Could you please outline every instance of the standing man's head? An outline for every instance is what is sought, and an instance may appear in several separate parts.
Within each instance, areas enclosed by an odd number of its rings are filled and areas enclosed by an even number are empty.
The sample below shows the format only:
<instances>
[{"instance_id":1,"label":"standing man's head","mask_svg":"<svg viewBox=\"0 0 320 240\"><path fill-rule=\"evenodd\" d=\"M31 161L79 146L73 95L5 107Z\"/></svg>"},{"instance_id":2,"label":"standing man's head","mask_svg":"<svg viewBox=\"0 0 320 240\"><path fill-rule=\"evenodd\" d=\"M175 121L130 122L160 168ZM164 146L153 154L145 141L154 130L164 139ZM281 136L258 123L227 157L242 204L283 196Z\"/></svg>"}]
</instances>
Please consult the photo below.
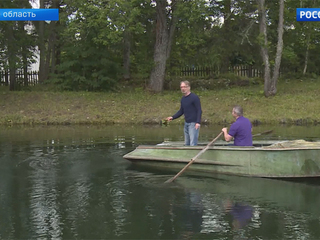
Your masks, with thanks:
<instances>
[{"instance_id":1,"label":"standing man's head","mask_svg":"<svg viewBox=\"0 0 320 240\"><path fill-rule=\"evenodd\" d=\"M190 93L190 85L189 81L181 81L180 86L181 91L184 95L185 96L189 95Z\"/></svg>"},{"instance_id":2,"label":"standing man's head","mask_svg":"<svg viewBox=\"0 0 320 240\"><path fill-rule=\"evenodd\" d=\"M241 106L237 105L233 107L232 113L233 117L237 118L241 116L243 116L243 108Z\"/></svg>"}]
</instances>

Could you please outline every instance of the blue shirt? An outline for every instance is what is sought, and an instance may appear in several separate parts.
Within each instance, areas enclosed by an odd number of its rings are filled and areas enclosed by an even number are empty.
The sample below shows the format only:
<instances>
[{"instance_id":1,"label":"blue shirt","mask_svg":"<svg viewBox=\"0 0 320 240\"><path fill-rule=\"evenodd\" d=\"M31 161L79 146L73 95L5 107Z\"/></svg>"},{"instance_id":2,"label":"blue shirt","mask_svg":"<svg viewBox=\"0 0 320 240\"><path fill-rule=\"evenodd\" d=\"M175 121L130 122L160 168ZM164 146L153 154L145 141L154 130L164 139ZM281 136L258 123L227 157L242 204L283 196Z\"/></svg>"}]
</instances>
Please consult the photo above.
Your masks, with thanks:
<instances>
[{"instance_id":1,"label":"blue shirt","mask_svg":"<svg viewBox=\"0 0 320 240\"><path fill-rule=\"evenodd\" d=\"M199 97L195 94L193 93L188 94L190 95L184 96L183 96L181 100L181 104L180 108L178 112L171 117L174 119L179 118L180 116L184 114L185 120L185 122L190 123L194 122L200 124L201 122L201 118L202 112L201 105Z\"/></svg>"},{"instance_id":2,"label":"blue shirt","mask_svg":"<svg viewBox=\"0 0 320 240\"><path fill-rule=\"evenodd\" d=\"M252 131L251 133L252 125L250 121L250 120L242 116L241 116L236 119L236 122L235 122L231 125L230 130L228 134L234 138L234 145L237 146L252 146Z\"/></svg>"}]
</instances>

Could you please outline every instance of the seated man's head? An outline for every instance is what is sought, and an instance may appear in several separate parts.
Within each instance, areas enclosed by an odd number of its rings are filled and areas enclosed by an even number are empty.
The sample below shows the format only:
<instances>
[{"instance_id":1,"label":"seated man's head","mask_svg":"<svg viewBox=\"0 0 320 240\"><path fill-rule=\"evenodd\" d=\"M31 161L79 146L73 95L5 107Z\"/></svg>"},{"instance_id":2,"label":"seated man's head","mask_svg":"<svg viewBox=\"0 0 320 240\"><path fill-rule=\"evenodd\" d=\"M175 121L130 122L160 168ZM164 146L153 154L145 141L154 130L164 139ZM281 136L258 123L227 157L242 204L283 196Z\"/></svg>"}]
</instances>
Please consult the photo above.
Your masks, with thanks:
<instances>
[{"instance_id":1,"label":"seated man's head","mask_svg":"<svg viewBox=\"0 0 320 240\"><path fill-rule=\"evenodd\" d=\"M232 113L233 117L237 118L241 116L243 116L243 110L241 106L237 105L233 107Z\"/></svg>"}]
</instances>

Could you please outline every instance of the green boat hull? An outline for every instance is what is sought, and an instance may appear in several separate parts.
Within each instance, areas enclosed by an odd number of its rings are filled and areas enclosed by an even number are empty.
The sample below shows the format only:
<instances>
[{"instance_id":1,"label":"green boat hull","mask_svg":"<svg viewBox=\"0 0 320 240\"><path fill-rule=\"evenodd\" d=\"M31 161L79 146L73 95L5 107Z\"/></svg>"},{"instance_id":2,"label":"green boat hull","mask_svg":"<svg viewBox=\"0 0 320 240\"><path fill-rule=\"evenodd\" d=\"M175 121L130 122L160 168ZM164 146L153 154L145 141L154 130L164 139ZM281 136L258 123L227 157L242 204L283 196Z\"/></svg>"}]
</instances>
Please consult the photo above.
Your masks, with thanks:
<instances>
[{"instance_id":1,"label":"green boat hull","mask_svg":"<svg viewBox=\"0 0 320 240\"><path fill-rule=\"evenodd\" d=\"M211 147L205 152L189 167L188 171L197 171L221 173L226 174L255 177L282 178L320 177L320 147L298 147L276 148L267 148L258 143L256 147L243 147L227 146L220 144ZM168 168L172 170L179 170L183 167L204 148L202 146L188 147L177 144L166 145L146 146L139 146L134 150L123 157L135 164L141 164L145 166L150 166L160 168ZM265 145L270 145L270 142Z\"/></svg>"}]
</instances>

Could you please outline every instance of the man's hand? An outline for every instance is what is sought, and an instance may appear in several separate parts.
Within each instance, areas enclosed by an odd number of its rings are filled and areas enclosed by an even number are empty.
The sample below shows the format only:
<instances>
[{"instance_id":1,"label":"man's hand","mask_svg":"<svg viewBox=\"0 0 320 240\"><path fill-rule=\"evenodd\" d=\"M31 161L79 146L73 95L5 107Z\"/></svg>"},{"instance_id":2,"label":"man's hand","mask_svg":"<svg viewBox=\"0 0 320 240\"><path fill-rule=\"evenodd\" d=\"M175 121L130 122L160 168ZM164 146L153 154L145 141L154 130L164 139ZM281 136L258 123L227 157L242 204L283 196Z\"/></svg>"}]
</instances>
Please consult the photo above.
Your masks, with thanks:
<instances>
[{"instance_id":1,"label":"man's hand","mask_svg":"<svg viewBox=\"0 0 320 240\"><path fill-rule=\"evenodd\" d=\"M233 137L232 136L228 134L227 129L228 128L223 128L222 131L224 134L225 139L227 142L231 141Z\"/></svg>"},{"instance_id":2,"label":"man's hand","mask_svg":"<svg viewBox=\"0 0 320 240\"><path fill-rule=\"evenodd\" d=\"M168 117L165 119L168 121L172 121L173 120L172 116Z\"/></svg>"},{"instance_id":3,"label":"man's hand","mask_svg":"<svg viewBox=\"0 0 320 240\"><path fill-rule=\"evenodd\" d=\"M196 130L200 128L200 124L198 122L197 124L196 122L195 127Z\"/></svg>"}]
</instances>

